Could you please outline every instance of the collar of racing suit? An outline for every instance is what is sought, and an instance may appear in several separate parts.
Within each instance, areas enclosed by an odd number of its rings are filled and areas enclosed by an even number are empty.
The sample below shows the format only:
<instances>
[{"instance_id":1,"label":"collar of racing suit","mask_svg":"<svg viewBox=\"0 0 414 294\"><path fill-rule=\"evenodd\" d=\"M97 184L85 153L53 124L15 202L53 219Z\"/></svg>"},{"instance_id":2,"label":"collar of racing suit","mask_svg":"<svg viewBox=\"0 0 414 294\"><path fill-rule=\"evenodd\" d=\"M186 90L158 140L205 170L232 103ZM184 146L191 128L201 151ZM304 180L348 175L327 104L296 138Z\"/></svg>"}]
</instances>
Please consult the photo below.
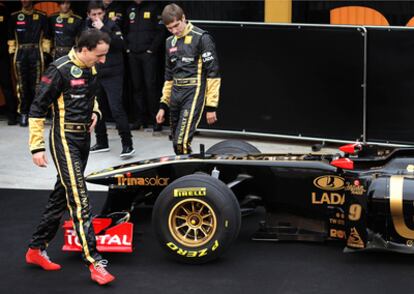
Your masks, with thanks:
<instances>
[{"instance_id":1,"label":"collar of racing suit","mask_svg":"<svg viewBox=\"0 0 414 294\"><path fill-rule=\"evenodd\" d=\"M70 59L74 64L80 68L87 68L87 67L78 57L76 53L74 48L72 48L68 55ZM95 66L94 65L91 69L93 75L96 75L97 73Z\"/></svg>"},{"instance_id":2,"label":"collar of racing suit","mask_svg":"<svg viewBox=\"0 0 414 294\"><path fill-rule=\"evenodd\" d=\"M188 23L185 28L182 35L178 37L177 38L179 39L185 37L193 28L193 24L192 26L191 22L188 22Z\"/></svg>"},{"instance_id":3,"label":"collar of racing suit","mask_svg":"<svg viewBox=\"0 0 414 294\"><path fill-rule=\"evenodd\" d=\"M28 15L32 15L34 11L33 7L32 7L29 9L22 8L22 10L21 10L24 14Z\"/></svg>"},{"instance_id":4,"label":"collar of racing suit","mask_svg":"<svg viewBox=\"0 0 414 294\"><path fill-rule=\"evenodd\" d=\"M72 62L77 66L81 68L85 68L87 67L78 57L76 53L74 48L72 48L68 55Z\"/></svg>"},{"instance_id":5,"label":"collar of racing suit","mask_svg":"<svg viewBox=\"0 0 414 294\"><path fill-rule=\"evenodd\" d=\"M72 16L73 15L73 11L71 10L70 10L66 13L59 13L59 16L62 18L68 18Z\"/></svg>"}]
</instances>

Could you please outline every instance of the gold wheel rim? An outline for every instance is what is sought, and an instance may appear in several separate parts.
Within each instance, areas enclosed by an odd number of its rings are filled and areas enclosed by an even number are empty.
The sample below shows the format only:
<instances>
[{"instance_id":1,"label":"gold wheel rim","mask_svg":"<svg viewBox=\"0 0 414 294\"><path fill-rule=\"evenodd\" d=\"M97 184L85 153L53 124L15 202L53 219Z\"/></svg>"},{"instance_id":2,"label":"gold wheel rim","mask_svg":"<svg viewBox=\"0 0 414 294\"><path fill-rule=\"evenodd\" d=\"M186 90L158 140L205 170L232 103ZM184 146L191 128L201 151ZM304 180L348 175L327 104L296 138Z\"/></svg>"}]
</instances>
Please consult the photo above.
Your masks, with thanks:
<instances>
[{"instance_id":1,"label":"gold wheel rim","mask_svg":"<svg viewBox=\"0 0 414 294\"><path fill-rule=\"evenodd\" d=\"M174 239L181 244L188 247L199 247L209 242L216 232L217 226L217 219L214 211L209 204L202 200L196 199L186 199L176 204L172 209L170 213L168 222L170 231Z\"/></svg>"}]
</instances>

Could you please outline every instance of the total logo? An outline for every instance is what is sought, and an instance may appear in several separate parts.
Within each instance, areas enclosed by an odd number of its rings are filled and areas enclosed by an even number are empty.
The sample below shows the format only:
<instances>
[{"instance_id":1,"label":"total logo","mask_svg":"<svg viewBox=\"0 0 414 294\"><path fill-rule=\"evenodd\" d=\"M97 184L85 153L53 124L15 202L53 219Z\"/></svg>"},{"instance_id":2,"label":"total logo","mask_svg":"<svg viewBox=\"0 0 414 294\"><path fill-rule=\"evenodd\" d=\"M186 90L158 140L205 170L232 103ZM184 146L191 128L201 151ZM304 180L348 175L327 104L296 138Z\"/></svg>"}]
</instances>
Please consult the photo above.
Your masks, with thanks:
<instances>
[{"instance_id":1,"label":"total logo","mask_svg":"<svg viewBox=\"0 0 414 294\"><path fill-rule=\"evenodd\" d=\"M115 245L122 246L120 245L127 246L131 246L131 241L127 240L130 239L127 235L110 235L106 234L104 235L97 235L96 238L97 245L103 246L104 245ZM69 230L68 233L67 237L67 241L68 245L75 245L81 247L81 245L79 241L79 239L76 235L74 230Z\"/></svg>"}]
</instances>

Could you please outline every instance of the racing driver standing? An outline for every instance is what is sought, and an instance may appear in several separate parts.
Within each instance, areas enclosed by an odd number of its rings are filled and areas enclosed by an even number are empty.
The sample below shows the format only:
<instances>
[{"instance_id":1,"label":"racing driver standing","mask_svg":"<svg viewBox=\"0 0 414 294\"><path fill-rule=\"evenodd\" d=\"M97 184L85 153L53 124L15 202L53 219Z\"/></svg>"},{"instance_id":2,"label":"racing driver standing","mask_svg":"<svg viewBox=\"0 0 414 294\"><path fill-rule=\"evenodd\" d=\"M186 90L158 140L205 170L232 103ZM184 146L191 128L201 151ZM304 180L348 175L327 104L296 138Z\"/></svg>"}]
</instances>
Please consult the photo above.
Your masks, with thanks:
<instances>
[{"instance_id":1,"label":"racing driver standing","mask_svg":"<svg viewBox=\"0 0 414 294\"><path fill-rule=\"evenodd\" d=\"M194 133L203 113L204 107L206 111L206 119L208 124L213 124L217 121L216 110L219 99L219 93L221 81L217 56L214 42L210 34L188 22L181 7L175 4L168 4L162 12L162 19L166 27L173 35L166 40L166 55L165 80L159 109L156 118L158 124L162 124L165 118L165 113L169 108L171 124L171 132L175 154L191 154L191 143Z\"/></svg>"},{"instance_id":2,"label":"racing driver standing","mask_svg":"<svg viewBox=\"0 0 414 294\"><path fill-rule=\"evenodd\" d=\"M95 234L93 229L88 195L83 173L85 169L89 153L90 143L90 134L101 115L95 96L98 87L97 80L96 64L105 62L106 55L109 49L110 39L109 35L96 29L91 29L81 33L76 46L65 56L53 62L44 74L29 113L30 147L34 164L40 167L46 167L48 163L45 152L45 144L43 135L45 119L49 106L52 106L53 122L50 133L50 143L51 153L58 173L55 187L49 198L47 205L40 222L32 237L26 256L26 263L39 266L46 270L59 270L61 266L51 261L46 254L46 248L58 230L61 218L67 207L74 224L74 228L81 244L82 256L90 271L92 280L101 285L107 284L116 279L105 268L107 263L97 251Z\"/></svg>"}]
</instances>

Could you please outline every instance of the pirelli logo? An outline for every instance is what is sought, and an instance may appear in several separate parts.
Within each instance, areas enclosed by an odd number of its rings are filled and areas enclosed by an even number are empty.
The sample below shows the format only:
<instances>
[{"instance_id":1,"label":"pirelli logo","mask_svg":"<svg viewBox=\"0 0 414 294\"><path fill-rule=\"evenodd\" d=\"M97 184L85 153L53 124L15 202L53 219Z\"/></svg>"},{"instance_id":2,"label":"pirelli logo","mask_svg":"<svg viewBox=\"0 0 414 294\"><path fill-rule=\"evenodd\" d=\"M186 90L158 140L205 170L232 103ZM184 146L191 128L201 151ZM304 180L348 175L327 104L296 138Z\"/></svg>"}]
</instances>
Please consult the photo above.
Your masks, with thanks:
<instances>
[{"instance_id":1,"label":"pirelli logo","mask_svg":"<svg viewBox=\"0 0 414 294\"><path fill-rule=\"evenodd\" d=\"M186 188L180 188L174 189L173 193L174 197L195 197L206 196L207 189L205 188L207 187L190 187Z\"/></svg>"}]
</instances>

